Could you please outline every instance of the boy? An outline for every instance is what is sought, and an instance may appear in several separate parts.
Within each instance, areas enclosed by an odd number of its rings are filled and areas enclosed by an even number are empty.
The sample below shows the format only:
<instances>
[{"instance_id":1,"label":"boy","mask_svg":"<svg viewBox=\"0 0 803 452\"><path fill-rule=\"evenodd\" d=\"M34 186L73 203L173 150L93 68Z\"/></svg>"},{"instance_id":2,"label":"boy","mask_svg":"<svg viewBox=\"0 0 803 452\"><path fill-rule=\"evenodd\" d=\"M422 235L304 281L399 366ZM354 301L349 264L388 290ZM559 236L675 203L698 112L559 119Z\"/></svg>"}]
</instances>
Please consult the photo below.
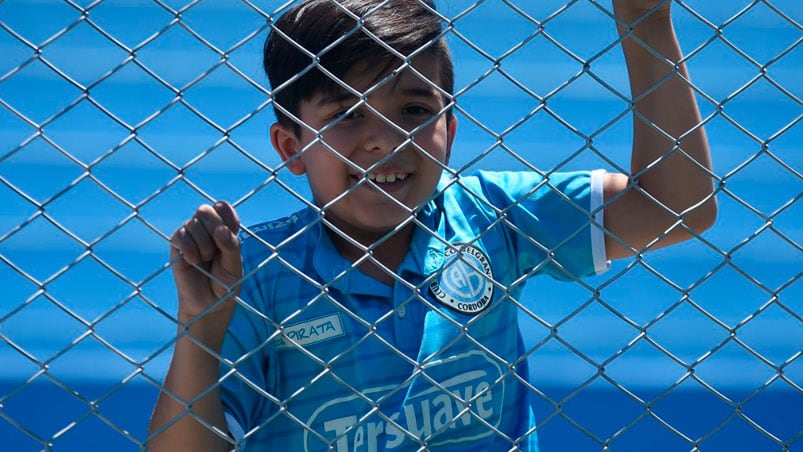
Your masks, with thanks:
<instances>
[{"instance_id":1,"label":"boy","mask_svg":"<svg viewBox=\"0 0 803 452\"><path fill-rule=\"evenodd\" d=\"M151 450L229 450L233 447L260 449L285 445L293 450L486 450L538 450L526 356L516 318L522 279L542 271L564 280L605 271L607 261L678 242L700 233L713 223L716 213L709 154L697 107L683 68L680 51L671 25L669 2L657 0L614 0L636 108L631 175L588 172L539 174L507 172L458 175L447 168L458 123L452 113L453 71L440 19L429 1L309 0L283 14L266 42L264 60L273 90L278 122L271 127L271 141L291 173L308 177L315 205L283 219L249 228L238 238L239 221L233 208L224 202L203 206L173 235L171 257L179 298L180 328L172 362L151 423Z\"/></svg>"}]
</instances>

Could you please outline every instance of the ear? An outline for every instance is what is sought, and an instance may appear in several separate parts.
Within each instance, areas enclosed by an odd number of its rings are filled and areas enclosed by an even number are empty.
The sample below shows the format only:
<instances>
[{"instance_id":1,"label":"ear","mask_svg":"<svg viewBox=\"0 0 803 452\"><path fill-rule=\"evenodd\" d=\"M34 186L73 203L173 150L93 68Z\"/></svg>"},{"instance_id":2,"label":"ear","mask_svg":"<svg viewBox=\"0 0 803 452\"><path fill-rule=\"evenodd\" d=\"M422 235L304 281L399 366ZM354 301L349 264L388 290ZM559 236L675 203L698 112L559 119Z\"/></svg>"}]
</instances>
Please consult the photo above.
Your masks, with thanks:
<instances>
[{"instance_id":1,"label":"ear","mask_svg":"<svg viewBox=\"0 0 803 452\"><path fill-rule=\"evenodd\" d=\"M270 128L270 136L272 145L279 154L283 162L285 162L288 169L295 175L300 175L306 173L306 167L304 161L298 153L301 148L301 144L292 127L278 123L273 123Z\"/></svg>"},{"instance_id":2,"label":"ear","mask_svg":"<svg viewBox=\"0 0 803 452\"><path fill-rule=\"evenodd\" d=\"M446 154L444 163L448 165L450 159L452 146L454 142L456 135L457 127L458 123L457 118L453 113L451 119L447 121L447 143Z\"/></svg>"}]
</instances>

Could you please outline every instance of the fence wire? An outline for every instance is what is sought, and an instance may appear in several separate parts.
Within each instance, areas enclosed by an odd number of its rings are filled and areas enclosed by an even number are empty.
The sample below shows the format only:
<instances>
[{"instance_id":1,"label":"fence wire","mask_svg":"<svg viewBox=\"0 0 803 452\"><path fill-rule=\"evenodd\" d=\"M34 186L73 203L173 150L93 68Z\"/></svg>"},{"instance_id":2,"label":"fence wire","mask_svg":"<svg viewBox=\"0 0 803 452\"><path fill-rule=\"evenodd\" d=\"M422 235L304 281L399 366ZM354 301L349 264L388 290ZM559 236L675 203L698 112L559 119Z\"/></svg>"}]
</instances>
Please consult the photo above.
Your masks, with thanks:
<instances>
[{"instance_id":1,"label":"fence wire","mask_svg":"<svg viewBox=\"0 0 803 452\"><path fill-rule=\"evenodd\" d=\"M288 166L264 151L274 95L258 71L259 50L275 19L297 2L154 2L135 5L104 1L31 2L8 0L0 2L0 124L0 202L6 205L0 214L0 276L7 293L0 306L1 376L13 378L0 394L0 423L5 422L15 450L57 450L86 425L116 432L129 447L144 449L149 439L144 431L104 409L137 381L160 390L178 323L166 256L172 231L195 204L227 197L244 213L243 236L257 236L247 225L265 220L265 206L314 206L303 184L290 176ZM766 450L792 450L803 434L800 419L782 425L750 414L751 402L781 388L790 404L774 408L799 419L802 407L801 231L800 78L801 8L791 2L760 0L727 3L675 0L672 13L699 39L684 43L692 81L712 143L721 216L738 226L697 235L674 262L658 252L615 264L606 275L555 287L557 307L544 300L515 299L528 340L527 353L509 367L531 359L536 372L554 362L577 369L556 393L547 388L566 375L555 369L551 383L521 382L542 399L537 432L559 423L587 439L588 449L615 449L647 423L660 427L683 450L702 450L739 425L759 436ZM443 170L456 176L479 167L509 165L546 174L588 163L626 173L628 166L614 136L635 115L618 55L621 51L610 4L591 0L556 2L480 0L449 3L442 12L446 35L455 52L458 81L451 106L470 138L469 151ZM726 414L700 428L661 412L661 403L691 385L724 405ZM615 390L622 405L637 407L627 419L603 430L571 405L575 399L601 383ZM73 406L70 416L43 428L17 408L34 385L44 382L57 390L54 400ZM605 101L591 106L595 114L585 117L566 107L591 88ZM595 329L610 329L610 346L592 347L579 330L603 320ZM778 31L772 45L751 42L743 29L770 24ZM667 376L631 363L646 347L653 362L676 371ZM554 70L538 75L521 61L543 54L555 61ZM628 301L632 278L655 297L638 308ZM74 378L94 373L113 383L89 393ZM572 35L577 18L603 26L601 36ZM720 356L737 357L731 367L715 375L705 369ZM519 98L500 112L484 97L512 96ZM134 329L158 338L158 344L136 348ZM771 98L782 110L752 110L756 97ZM363 319L341 306L345 314L369 330L382 320ZM485 30L474 25L497 18L510 28ZM710 68L719 53L728 53L732 67ZM415 146L409 131L383 119L407 139L398 147ZM709 83L695 83L695 65L717 71L702 77ZM126 23L128 8L145 10L134 24ZM280 262L288 243L269 245ZM310 358L325 368L331 364L295 343ZM746 382L746 390L734 393L726 380ZM430 283L412 284L392 275L415 293ZM337 450L338 439L310 430ZM379 402L340 380L370 405ZM692 268L686 275L665 264L670 261ZM492 356L493 352L468 334L463 337ZM651 447L651 438L639 437L640 450ZM685 346L675 341L689 324ZM382 115L364 100L356 106ZM720 142L719 130L728 130L728 142ZM755 189L745 188L751 178L759 179ZM278 329L285 319L266 319ZM92 360L101 363L97 371L86 368ZM164 51L165 41L182 51ZM402 360L412 361L402 350L394 350ZM535 129L557 137L532 136ZM560 152L536 154L531 147ZM780 191L764 192L761 182ZM356 186L376 184L365 177ZM203 137L192 142L182 134Z\"/></svg>"}]
</instances>

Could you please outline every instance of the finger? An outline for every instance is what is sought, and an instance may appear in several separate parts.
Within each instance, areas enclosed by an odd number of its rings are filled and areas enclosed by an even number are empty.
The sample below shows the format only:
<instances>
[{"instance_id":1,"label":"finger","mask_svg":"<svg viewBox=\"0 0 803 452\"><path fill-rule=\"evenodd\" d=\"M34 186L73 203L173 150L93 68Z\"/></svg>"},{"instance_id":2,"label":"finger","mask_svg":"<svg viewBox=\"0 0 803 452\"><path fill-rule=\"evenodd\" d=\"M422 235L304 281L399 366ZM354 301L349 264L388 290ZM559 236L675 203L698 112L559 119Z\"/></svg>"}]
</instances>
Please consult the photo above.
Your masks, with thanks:
<instances>
[{"instance_id":1,"label":"finger","mask_svg":"<svg viewBox=\"0 0 803 452\"><path fill-rule=\"evenodd\" d=\"M232 207L224 202L220 208L217 206L222 202L218 202L214 207L206 204L199 206L195 213L195 217L201 222L209 237L210 244L214 244L214 238L215 230L221 226L229 227L236 235L239 225L239 223ZM223 215L220 214L219 209L223 212Z\"/></svg>"},{"instance_id":2,"label":"finger","mask_svg":"<svg viewBox=\"0 0 803 452\"><path fill-rule=\"evenodd\" d=\"M216 229L221 225L225 226L236 234L238 232L239 222L233 208L228 204L224 202L219 202L212 206L204 204L199 207L194 216L199 219L204 225L209 236L213 237Z\"/></svg>"},{"instance_id":3,"label":"finger","mask_svg":"<svg viewBox=\"0 0 803 452\"><path fill-rule=\"evenodd\" d=\"M225 227L218 227L214 232L214 238L216 243L221 251L221 257L220 264L223 270L232 275L239 277L242 275L242 265L239 240L237 236L239 229L240 222L236 211L230 204L225 201L219 201L213 206L216 212L224 223Z\"/></svg>"},{"instance_id":4,"label":"finger","mask_svg":"<svg viewBox=\"0 0 803 452\"><path fill-rule=\"evenodd\" d=\"M242 264L239 239L235 233L226 225L220 225L214 232L214 239L217 246L220 251L219 264L224 271L237 279L242 276Z\"/></svg>"},{"instance_id":5,"label":"finger","mask_svg":"<svg viewBox=\"0 0 803 452\"><path fill-rule=\"evenodd\" d=\"M201 262L207 262L213 259L216 252L216 246L212 237L214 230L210 231L205 222L196 215L185 222L184 227L189 237L193 242L199 258Z\"/></svg>"},{"instance_id":6,"label":"finger","mask_svg":"<svg viewBox=\"0 0 803 452\"><path fill-rule=\"evenodd\" d=\"M185 226L182 226L176 230L171 238L171 258L175 258L181 255L185 261L191 264L199 264L201 261L201 257L194 240L191 237Z\"/></svg>"},{"instance_id":7,"label":"finger","mask_svg":"<svg viewBox=\"0 0 803 452\"><path fill-rule=\"evenodd\" d=\"M214 209L231 232L237 234L239 230L240 222L235 209L230 204L225 201L219 201L214 205Z\"/></svg>"}]
</instances>

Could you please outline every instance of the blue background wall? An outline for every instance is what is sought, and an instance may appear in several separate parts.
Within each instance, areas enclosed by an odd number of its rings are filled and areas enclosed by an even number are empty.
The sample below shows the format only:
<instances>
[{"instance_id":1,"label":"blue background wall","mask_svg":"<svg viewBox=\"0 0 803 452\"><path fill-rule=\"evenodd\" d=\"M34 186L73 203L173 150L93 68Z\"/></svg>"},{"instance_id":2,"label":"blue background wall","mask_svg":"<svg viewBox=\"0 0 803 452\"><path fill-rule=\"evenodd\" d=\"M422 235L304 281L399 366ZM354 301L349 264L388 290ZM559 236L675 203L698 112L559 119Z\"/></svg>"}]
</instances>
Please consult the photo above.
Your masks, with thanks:
<instances>
[{"instance_id":1,"label":"blue background wall","mask_svg":"<svg viewBox=\"0 0 803 452\"><path fill-rule=\"evenodd\" d=\"M91 8L87 17L64 1L0 1L0 316L0 437L8 451L40 450L50 440L55 450L137 450L169 359L176 304L167 259L169 234L202 200L221 198L236 201L244 225L294 212L308 193L306 182L283 169L271 176L279 162L265 136L272 119L259 63L266 19L240 2L203 1L182 12L180 24L166 7L146 1L105 1ZM700 443L703 450L781 450L780 442L800 450L803 427L803 322L803 286L802 127L803 62L801 51L803 4L796 0L764 2L694 0L674 5L675 20L704 116L718 175L724 180L719 222L700 239L646 255L642 262L616 261L609 272L580 286L538 278L530 282L524 296L534 315L520 317L532 350L533 381L544 393L540 436L544 450L600 450L599 442L625 429L611 445L614 450L689 450L692 446L667 426ZM630 117L611 123L627 108L626 103L587 74L565 83L583 70L581 60L590 60L592 72L618 91L629 93L620 48L603 52L617 36L612 22L590 1L571 2L561 14L562 1L517 2L522 9L544 23L544 33L533 37L536 27L500 1L489 0L461 15L472 2L452 0L439 2L462 36L451 35L462 112L453 168L524 169L518 156L542 169L628 168ZM500 60L502 70L546 99L551 115L541 111L519 124L540 103L498 71L485 76L501 56L524 40L525 46ZM282 1L254 2L266 12L276 11ZM504 136L504 147L484 127ZM585 147L585 135L593 135L593 148ZM558 341L546 324L558 326ZM602 302L591 301L596 288ZM177 10L182 2L164 2Z\"/></svg>"}]
</instances>

